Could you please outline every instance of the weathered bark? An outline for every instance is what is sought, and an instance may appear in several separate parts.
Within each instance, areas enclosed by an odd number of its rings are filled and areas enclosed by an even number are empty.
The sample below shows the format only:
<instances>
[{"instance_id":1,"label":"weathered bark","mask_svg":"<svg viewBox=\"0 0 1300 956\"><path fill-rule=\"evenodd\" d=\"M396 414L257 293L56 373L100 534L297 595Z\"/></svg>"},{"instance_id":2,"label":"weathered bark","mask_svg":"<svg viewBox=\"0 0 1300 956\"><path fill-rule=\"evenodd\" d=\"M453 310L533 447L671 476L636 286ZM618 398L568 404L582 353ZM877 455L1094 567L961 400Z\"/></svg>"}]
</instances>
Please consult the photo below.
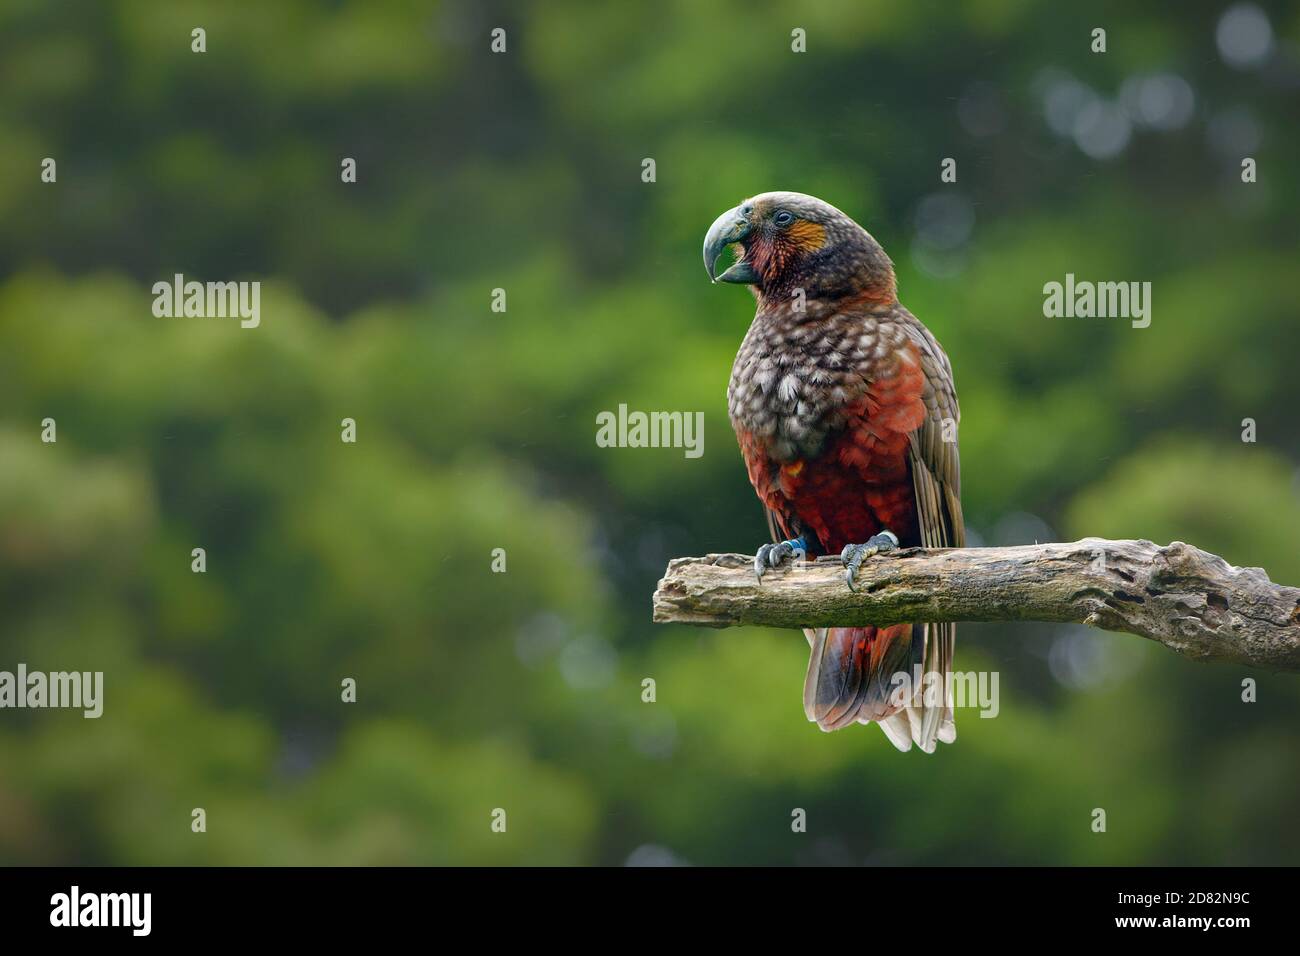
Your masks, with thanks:
<instances>
[{"instance_id":1,"label":"weathered bark","mask_svg":"<svg viewBox=\"0 0 1300 956\"><path fill-rule=\"evenodd\" d=\"M1221 558L1180 542L1161 547L1149 541L1088 538L1075 542L986 549L908 549L866 560L858 576L856 592L848 589L837 557L768 571L760 585L755 582L751 555L719 554L672 560L654 595L654 621L722 627L745 624L789 627L959 621L980 622L1011 621L1074 622L1147 637L1191 659L1242 664L1300 672L1300 588L1273 584L1261 568L1235 568Z\"/></svg>"}]
</instances>

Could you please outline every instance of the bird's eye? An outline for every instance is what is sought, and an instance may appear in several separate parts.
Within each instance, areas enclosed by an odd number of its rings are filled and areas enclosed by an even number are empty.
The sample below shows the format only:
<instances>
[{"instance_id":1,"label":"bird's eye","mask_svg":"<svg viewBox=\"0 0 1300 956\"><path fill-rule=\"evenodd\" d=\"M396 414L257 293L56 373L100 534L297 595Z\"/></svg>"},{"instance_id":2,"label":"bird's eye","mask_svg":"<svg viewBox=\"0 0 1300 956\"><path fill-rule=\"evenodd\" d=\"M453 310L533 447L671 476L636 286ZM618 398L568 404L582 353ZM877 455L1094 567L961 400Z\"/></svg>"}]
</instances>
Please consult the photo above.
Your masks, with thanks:
<instances>
[{"instance_id":1,"label":"bird's eye","mask_svg":"<svg viewBox=\"0 0 1300 956\"><path fill-rule=\"evenodd\" d=\"M773 220L775 224L782 227L787 226L793 222L794 218L793 214L785 210L780 210L774 215Z\"/></svg>"}]
</instances>

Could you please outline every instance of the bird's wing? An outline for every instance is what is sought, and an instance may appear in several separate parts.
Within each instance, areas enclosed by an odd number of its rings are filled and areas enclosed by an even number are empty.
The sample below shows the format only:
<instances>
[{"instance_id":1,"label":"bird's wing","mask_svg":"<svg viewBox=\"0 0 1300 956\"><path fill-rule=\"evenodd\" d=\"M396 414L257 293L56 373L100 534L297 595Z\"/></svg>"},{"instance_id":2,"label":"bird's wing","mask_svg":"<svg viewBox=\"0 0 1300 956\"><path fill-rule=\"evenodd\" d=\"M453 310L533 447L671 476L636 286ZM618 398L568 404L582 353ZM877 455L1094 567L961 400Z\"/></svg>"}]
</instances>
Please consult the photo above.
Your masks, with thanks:
<instances>
[{"instance_id":1,"label":"bird's wing","mask_svg":"<svg viewBox=\"0 0 1300 956\"><path fill-rule=\"evenodd\" d=\"M926 413L921 425L911 434L910 451L922 542L925 547L964 547L965 538L960 499L960 466L957 436L960 414L949 360L929 331L915 320L907 325L908 334L917 348L924 376L922 398Z\"/></svg>"},{"instance_id":2,"label":"bird's wing","mask_svg":"<svg viewBox=\"0 0 1300 956\"><path fill-rule=\"evenodd\" d=\"M922 546L928 547L962 547L966 541L960 499L960 464L956 430L960 416L949 360L930 332L916 320L907 324L908 335L916 346L924 375L922 398L926 411L924 422L911 434L909 452ZM956 735L947 690L942 688L942 706L927 706L923 700L917 708L909 708L912 736L923 749L932 749L937 738L949 743ZM946 682L952 667L955 632L954 623L927 623L919 626L924 630L924 672L937 672Z\"/></svg>"}]
</instances>

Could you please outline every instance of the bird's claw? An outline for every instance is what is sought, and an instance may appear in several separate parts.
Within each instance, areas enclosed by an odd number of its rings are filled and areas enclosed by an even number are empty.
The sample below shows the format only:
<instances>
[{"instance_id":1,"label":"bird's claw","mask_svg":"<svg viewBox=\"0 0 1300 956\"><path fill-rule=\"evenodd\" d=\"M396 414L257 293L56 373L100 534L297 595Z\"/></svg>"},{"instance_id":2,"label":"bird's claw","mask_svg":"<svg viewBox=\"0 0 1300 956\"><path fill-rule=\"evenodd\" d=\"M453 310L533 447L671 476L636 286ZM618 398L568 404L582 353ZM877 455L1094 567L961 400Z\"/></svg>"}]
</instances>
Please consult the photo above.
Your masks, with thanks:
<instances>
[{"instance_id":1,"label":"bird's claw","mask_svg":"<svg viewBox=\"0 0 1300 956\"><path fill-rule=\"evenodd\" d=\"M792 558L800 559L806 555L806 541L801 537L774 544L763 544L757 551L754 561L754 567L757 583L761 584L763 574L770 568L776 568L787 559Z\"/></svg>"},{"instance_id":2,"label":"bird's claw","mask_svg":"<svg viewBox=\"0 0 1300 956\"><path fill-rule=\"evenodd\" d=\"M866 558L894 550L899 547L899 540L892 532L884 531L875 535L864 544L847 544L841 554L841 561L846 569L845 579L850 590L855 591L854 583L857 572Z\"/></svg>"}]
</instances>

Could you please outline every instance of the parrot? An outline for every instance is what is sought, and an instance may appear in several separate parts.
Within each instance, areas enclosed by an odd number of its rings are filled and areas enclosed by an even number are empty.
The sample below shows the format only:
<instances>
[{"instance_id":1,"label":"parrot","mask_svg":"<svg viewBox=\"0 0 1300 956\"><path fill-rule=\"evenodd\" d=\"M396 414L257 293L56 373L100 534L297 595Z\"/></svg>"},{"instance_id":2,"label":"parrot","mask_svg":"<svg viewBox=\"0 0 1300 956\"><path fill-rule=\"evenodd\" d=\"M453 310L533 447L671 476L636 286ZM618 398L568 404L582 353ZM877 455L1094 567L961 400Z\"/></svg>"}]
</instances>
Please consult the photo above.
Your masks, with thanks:
<instances>
[{"instance_id":1,"label":"parrot","mask_svg":"<svg viewBox=\"0 0 1300 956\"><path fill-rule=\"evenodd\" d=\"M845 213L814 196L780 190L754 196L718 216L704 237L704 261L711 282L749 285L757 310L735 358L727 391L728 412L751 483L764 508L771 541L758 547L753 568L760 587L765 572L794 561L838 554L849 589L865 560L904 547L962 547L966 538L961 508L957 426L960 416L950 360L932 333L899 302L893 262L876 239ZM886 626L803 628L811 649L803 696L805 716L826 732L875 721L895 748L933 753L937 743L955 741L951 689L955 624L918 622ZM719 273L718 260L729 246L738 252L734 262Z\"/></svg>"}]
</instances>

